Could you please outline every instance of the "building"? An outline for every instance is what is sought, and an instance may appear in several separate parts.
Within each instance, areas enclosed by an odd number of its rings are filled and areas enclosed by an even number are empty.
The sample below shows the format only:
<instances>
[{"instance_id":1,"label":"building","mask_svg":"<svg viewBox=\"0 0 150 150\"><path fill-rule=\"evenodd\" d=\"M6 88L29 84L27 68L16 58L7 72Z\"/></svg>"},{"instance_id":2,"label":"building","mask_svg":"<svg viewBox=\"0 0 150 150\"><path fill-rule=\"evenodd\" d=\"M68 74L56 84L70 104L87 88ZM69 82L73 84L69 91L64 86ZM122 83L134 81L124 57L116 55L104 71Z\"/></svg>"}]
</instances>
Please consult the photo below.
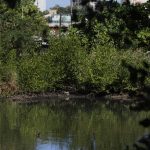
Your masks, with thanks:
<instances>
[{"instance_id":1,"label":"building","mask_svg":"<svg viewBox=\"0 0 150 150\"><path fill-rule=\"evenodd\" d=\"M95 11L97 3L96 1L92 1L87 4Z\"/></svg>"},{"instance_id":2,"label":"building","mask_svg":"<svg viewBox=\"0 0 150 150\"><path fill-rule=\"evenodd\" d=\"M58 9L53 9L55 8L49 10L49 15L53 16L57 14L58 13Z\"/></svg>"},{"instance_id":3,"label":"building","mask_svg":"<svg viewBox=\"0 0 150 150\"><path fill-rule=\"evenodd\" d=\"M51 29L51 33L55 35L57 35L61 32L60 31L66 32L64 31L68 31L67 30L71 25L71 15L69 14L60 15L62 14L57 14L53 16L52 16L49 22L48 23L48 24Z\"/></svg>"},{"instance_id":4,"label":"building","mask_svg":"<svg viewBox=\"0 0 150 150\"><path fill-rule=\"evenodd\" d=\"M51 21L49 23L49 27L61 27L59 26L67 28L71 25L71 15L70 14L66 15L67 14L63 15L57 14L51 17Z\"/></svg>"},{"instance_id":5,"label":"building","mask_svg":"<svg viewBox=\"0 0 150 150\"><path fill-rule=\"evenodd\" d=\"M49 13L44 16L45 18L49 18L50 16L50 18L57 14L58 14L58 10L56 9L51 9L47 12Z\"/></svg>"},{"instance_id":6,"label":"building","mask_svg":"<svg viewBox=\"0 0 150 150\"><path fill-rule=\"evenodd\" d=\"M39 9L39 10L43 12L44 11L46 10L47 2L47 0L36 0L35 3L35 4Z\"/></svg>"},{"instance_id":7,"label":"building","mask_svg":"<svg viewBox=\"0 0 150 150\"><path fill-rule=\"evenodd\" d=\"M133 4L140 4L145 3L149 0L130 0L130 3Z\"/></svg>"}]
</instances>

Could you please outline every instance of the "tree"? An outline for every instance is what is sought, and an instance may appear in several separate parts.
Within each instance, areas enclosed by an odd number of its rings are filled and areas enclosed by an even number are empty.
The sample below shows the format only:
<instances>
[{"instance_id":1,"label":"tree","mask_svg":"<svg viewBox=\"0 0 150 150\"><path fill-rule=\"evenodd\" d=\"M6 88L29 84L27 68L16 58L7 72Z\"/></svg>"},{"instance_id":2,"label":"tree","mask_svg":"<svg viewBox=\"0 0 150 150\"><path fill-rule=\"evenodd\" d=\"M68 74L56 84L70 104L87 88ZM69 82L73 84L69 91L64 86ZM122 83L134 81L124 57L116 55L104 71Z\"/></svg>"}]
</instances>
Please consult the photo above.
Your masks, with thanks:
<instances>
[{"instance_id":1,"label":"tree","mask_svg":"<svg viewBox=\"0 0 150 150\"><path fill-rule=\"evenodd\" d=\"M80 20L81 24L76 27L80 28L89 38L89 42L94 43L91 40L92 37L95 38L95 34L93 28L94 28L93 23L96 19L98 23L99 23L106 28L107 32L105 32L113 41L114 42L114 46L120 49L135 47L134 48L144 47L148 49L149 34L150 20L149 15L150 17L149 3L150 2L148 2L144 4L136 5L132 5L128 3L125 3L121 5L116 2L112 1L99 1L96 5L96 9L94 10L86 4L90 1L86 0L82 0L81 4L82 4L85 11L84 16L83 14L82 20Z\"/></svg>"},{"instance_id":2,"label":"tree","mask_svg":"<svg viewBox=\"0 0 150 150\"><path fill-rule=\"evenodd\" d=\"M22 1L20 0L3 0L8 6L9 7L13 9L18 5L16 4L18 4Z\"/></svg>"},{"instance_id":3,"label":"tree","mask_svg":"<svg viewBox=\"0 0 150 150\"><path fill-rule=\"evenodd\" d=\"M43 18L42 14L40 12L39 13L37 8L34 4L33 1L25 0L23 1L13 9L7 6L5 2L2 2L0 5L1 21L0 25L1 33L1 43L2 53L4 57L3 58L6 62L7 55L11 50L15 50L16 52L16 59L17 59L22 55L25 53L32 53L36 47L36 44L33 37L36 36L42 36L42 33L43 31L46 27L46 22Z\"/></svg>"}]
</instances>

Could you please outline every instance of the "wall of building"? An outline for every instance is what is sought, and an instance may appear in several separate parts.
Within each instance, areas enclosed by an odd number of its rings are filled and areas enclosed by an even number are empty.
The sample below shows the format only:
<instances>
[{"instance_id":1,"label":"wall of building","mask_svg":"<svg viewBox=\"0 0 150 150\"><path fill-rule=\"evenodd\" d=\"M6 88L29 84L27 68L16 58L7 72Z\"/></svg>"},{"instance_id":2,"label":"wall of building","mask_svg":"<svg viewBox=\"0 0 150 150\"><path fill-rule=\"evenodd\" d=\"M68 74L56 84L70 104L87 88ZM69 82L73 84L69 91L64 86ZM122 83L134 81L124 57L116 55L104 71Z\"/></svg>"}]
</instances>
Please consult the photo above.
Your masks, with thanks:
<instances>
[{"instance_id":1,"label":"wall of building","mask_svg":"<svg viewBox=\"0 0 150 150\"><path fill-rule=\"evenodd\" d=\"M142 3L145 3L149 0L130 0L131 4L135 4L140 3L138 4Z\"/></svg>"}]
</instances>

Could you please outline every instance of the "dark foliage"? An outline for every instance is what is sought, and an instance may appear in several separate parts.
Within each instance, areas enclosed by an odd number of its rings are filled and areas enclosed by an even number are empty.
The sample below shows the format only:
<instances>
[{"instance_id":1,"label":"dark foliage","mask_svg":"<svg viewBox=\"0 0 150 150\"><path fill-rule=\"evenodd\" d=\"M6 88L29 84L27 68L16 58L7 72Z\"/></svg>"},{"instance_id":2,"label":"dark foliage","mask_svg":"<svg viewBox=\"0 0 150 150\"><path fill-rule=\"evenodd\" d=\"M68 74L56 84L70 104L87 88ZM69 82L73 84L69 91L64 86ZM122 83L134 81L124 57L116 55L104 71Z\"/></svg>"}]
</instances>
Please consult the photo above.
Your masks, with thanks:
<instances>
[{"instance_id":1,"label":"dark foliage","mask_svg":"<svg viewBox=\"0 0 150 150\"><path fill-rule=\"evenodd\" d=\"M144 127L149 127L150 125L150 119L147 118L143 120L138 123Z\"/></svg>"},{"instance_id":2,"label":"dark foliage","mask_svg":"<svg viewBox=\"0 0 150 150\"><path fill-rule=\"evenodd\" d=\"M94 9L88 5L89 0L84 0L80 2L83 6L84 10L84 14L81 19L80 17L81 24L80 28L79 25L77 26L85 32L89 38L93 37L94 39L94 34L92 28L91 30L91 25L94 20L96 19L100 23L107 27L107 33L114 42L116 47L120 49L120 48L124 48L135 47L135 48L140 47L146 47L148 51L149 45L149 35L145 33L145 29L148 33L150 32L146 29L149 28L150 27L150 23L149 14L150 14L149 7L149 1L145 4L137 5L132 5L127 1L123 4L121 5L114 1L99 1L96 5L96 9L92 10ZM111 25L111 20L113 17L116 21ZM141 40L141 36L142 37L144 41ZM88 40L91 41L91 39Z\"/></svg>"},{"instance_id":3,"label":"dark foliage","mask_svg":"<svg viewBox=\"0 0 150 150\"><path fill-rule=\"evenodd\" d=\"M130 74L130 78L129 79L132 85L133 83L134 87L135 85L139 85L140 87L144 87L145 83L144 85L146 79L149 74L149 69L148 71L149 65L147 62L143 62L143 67L141 68L137 68L133 66L130 64L128 64L124 61L122 61L122 65L127 68Z\"/></svg>"},{"instance_id":4,"label":"dark foliage","mask_svg":"<svg viewBox=\"0 0 150 150\"><path fill-rule=\"evenodd\" d=\"M3 0L8 6L9 7L13 9L22 1L20 0Z\"/></svg>"}]
</instances>

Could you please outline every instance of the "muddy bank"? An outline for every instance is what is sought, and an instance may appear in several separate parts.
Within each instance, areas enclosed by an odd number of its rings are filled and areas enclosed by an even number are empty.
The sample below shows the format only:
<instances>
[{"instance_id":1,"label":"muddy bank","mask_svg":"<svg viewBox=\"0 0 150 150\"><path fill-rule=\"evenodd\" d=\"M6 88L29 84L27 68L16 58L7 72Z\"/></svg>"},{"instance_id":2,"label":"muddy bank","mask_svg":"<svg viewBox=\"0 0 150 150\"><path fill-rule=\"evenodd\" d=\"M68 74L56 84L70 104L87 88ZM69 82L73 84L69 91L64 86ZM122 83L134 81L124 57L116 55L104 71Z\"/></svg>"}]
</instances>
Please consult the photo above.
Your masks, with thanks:
<instances>
[{"instance_id":1,"label":"muddy bank","mask_svg":"<svg viewBox=\"0 0 150 150\"><path fill-rule=\"evenodd\" d=\"M69 92L63 91L65 92L57 93L35 93L19 94L11 96L9 96L5 99L8 99L10 101L16 101L23 102L38 101L51 100L55 99L64 100L68 101L74 99L72 100L79 99L85 99L90 101L99 100L107 100L119 102L128 102L130 103L136 100L136 97L131 97L127 94L118 94L102 95L96 95L92 93L88 94L80 94L78 93L74 94L70 94Z\"/></svg>"},{"instance_id":2,"label":"muddy bank","mask_svg":"<svg viewBox=\"0 0 150 150\"><path fill-rule=\"evenodd\" d=\"M116 104L118 105L124 106L130 109L131 110L139 111L142 110L149 110L150 106L150 98L146 98L140 95L141 96L130 96L130 95L125 93L123 94L96 95L92 93L88 94L81 94L77 93L73 94L68 92L69 91L64 91L62 92L57 92L39 93L28 93L13 95L14 96L1 97L0 100L5 101L13 102L23 104L32 104L49 102L55 105L60 104L58 103L63 103L64 105L68 104L73 105L79 103L79 104L83 104L87 103L91 105L91 106L98 103L96 102L103 102L110 107L111 107Z\"/></svg>"}]
</instances>

